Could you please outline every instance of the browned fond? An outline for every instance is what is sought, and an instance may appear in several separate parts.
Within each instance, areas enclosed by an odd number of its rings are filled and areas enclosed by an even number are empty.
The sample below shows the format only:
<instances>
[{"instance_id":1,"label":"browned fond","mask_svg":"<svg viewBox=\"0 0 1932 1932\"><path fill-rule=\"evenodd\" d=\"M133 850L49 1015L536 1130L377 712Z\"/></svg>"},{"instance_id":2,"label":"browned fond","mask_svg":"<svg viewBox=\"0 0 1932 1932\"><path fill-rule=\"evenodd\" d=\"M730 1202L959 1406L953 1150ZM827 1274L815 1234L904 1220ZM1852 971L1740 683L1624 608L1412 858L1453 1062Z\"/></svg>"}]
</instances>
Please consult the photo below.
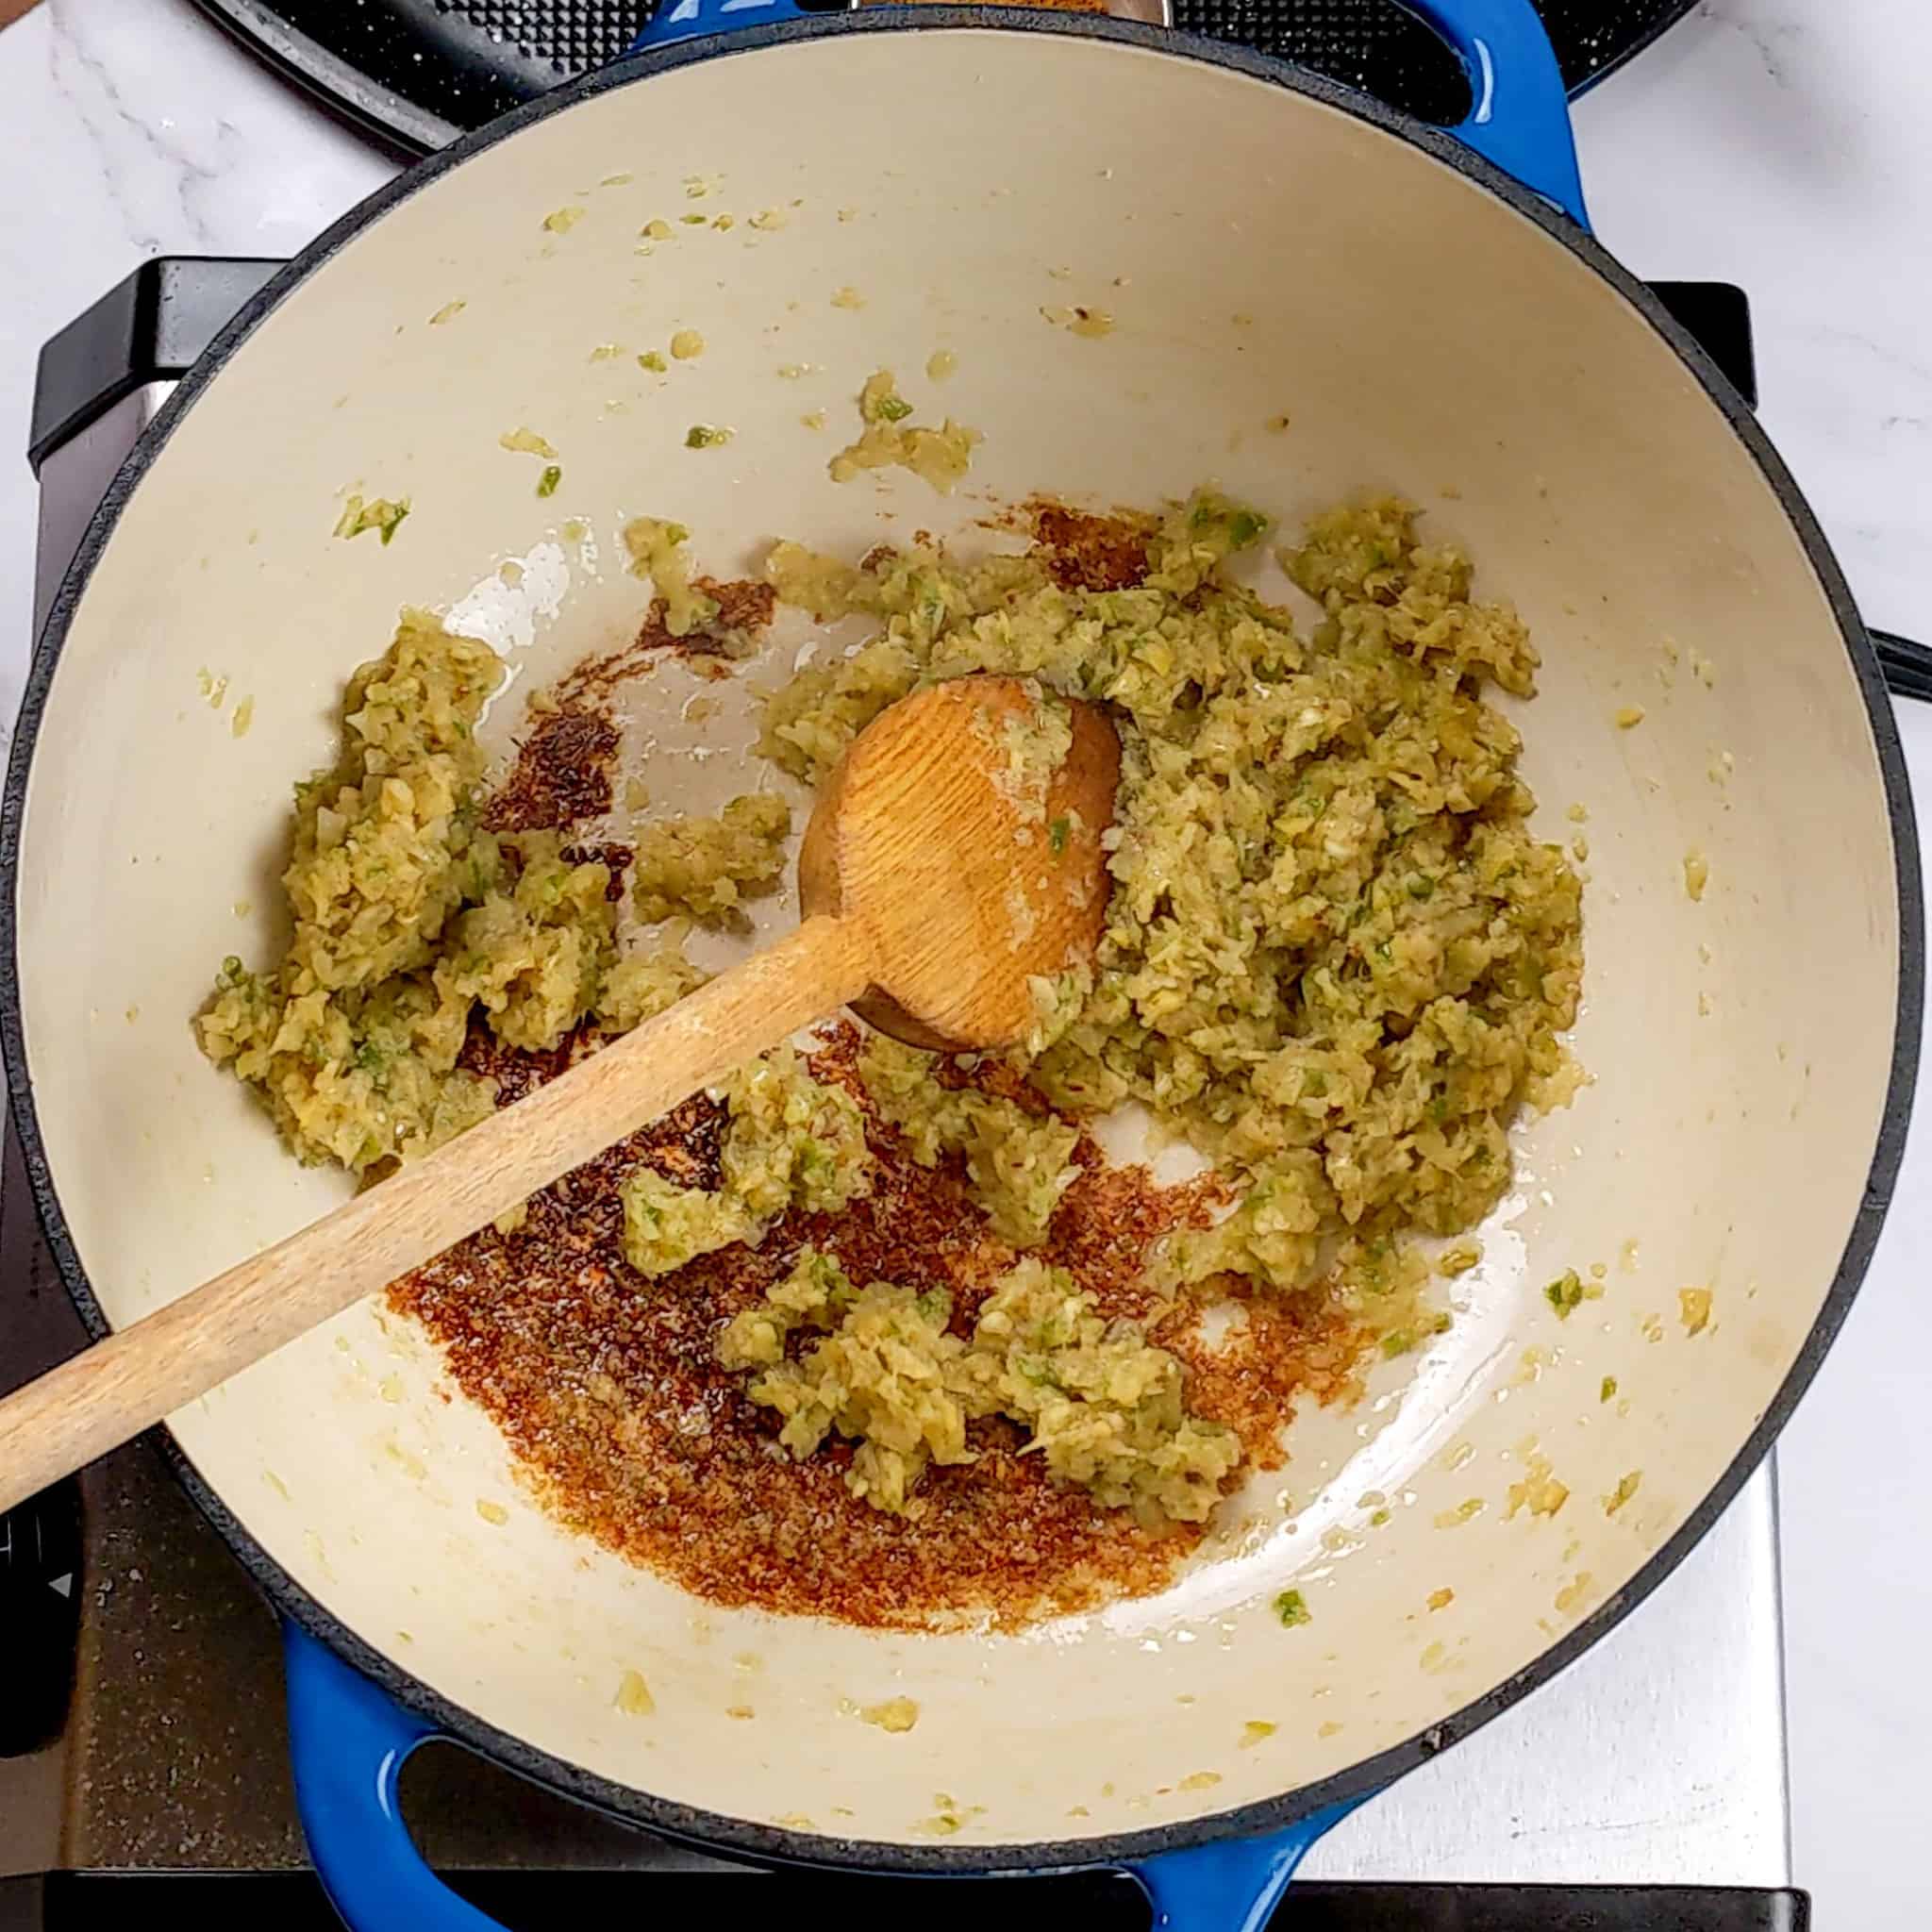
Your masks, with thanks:
<instances>
[{"instance_id":1,"label":"browned fond","mask_svg":"<svg viewBox=\"0 0 1932 1932\"><path fill-rule=\"evenodd\" d=\"M571 704L551 712L536 714L526 736L519 743L510 772L484 808L483 823L490 830L509 831L559 827L602 816L612 804L611 769L622 741L618 726L603 712L581 704Z\"/></svg>"},{"instance_id":2,"label":"browned fond","mask_svg":"<svg viewBox=\"0 0 1932 1932\"><path fill-rule=\"evenodd\" d=\"M652 602L633 639L613 651L585 658L554 689L562 706L599 706L622 684L647 672L665 657L680 657L700 669L739 650L739 639L758 637L769 627L775 610L775 592L771 585L753 580L722 581L701 576L694 579L694 587L719 604L717 617L683 637L674 636L666 626L667 607L661 598Z\"/></svg>"},{"instance_id":3,"label":"browned fond","mask_svg":"<svg viewBox=\"0 0 1932 1932\"><path fill-rule=\"evenodd\" d=\"M916 1519L888 1517L850 1495L841 1479L851 1452L836 1441L802 1465L777 1448L772 1419L713 1358L717 1330L784 1272L806 1241L834 1252L853 1276L950 1291L956 1329L966 1332L994 1274L1009 1262L953 1174L918 1169L890 1128L873 1123L877 1190L836 1217L788 1215L757 1250L732 1248L650 1283L623 1260L620 1181L641 1158L688 1185L716 1183L721 1111L701 1096L534 1199L519 1233L482 1232L392 1288L391 1305L420 1319L443 1348L456 1383L500 1424L547 1507L572 1526L709 1600L908 1628L959 1613L1011 1624L1160 1587L1200 1539L1192 1528L1158 1538L1051 1481L1005 1421L974 1424L974 1463L927 1472ZM1156 1333L1189 1364L1191 1407L1239 1430L1252 1460L1278 1465L1280 1425L1302 1391L1326 1400L1346 1387L1357 1341L1330 1313L1255 1304L1252 1322L1219 1349L1207 1348L1185 1315L1171 1315ZM1157 1189L1142 1169L1101 1169L1097 1152L1083 1143L1084 1174L1064 1199L1044 1257L1067 1265L1108 1314L1147 1315L1150 1300L1129 1271L1147 1241L1179 1223L1204 1220L1216 1182ZM478 1036L471 1063L499 1074L506 1101L561 1068L569 1055L510 1055ZM852 1085L857 1033L842 1025L814 1062L818 1073Z\"/></svg>"},{"instance_id":4,"label":"browned fond","mask_svg":"<svg viewBox=\"0 0 1932 1932\"><path fill-rule=\"evenodd\" d=\"M1099 591L1125 589L1140 584L1147 573L1152 528L1145 520L1124 516L1100 516L1079 513L1048 499L1032 499L1023 508L1026 525L1055 580L1064 588Z\"/></svg>"}]
</instances>

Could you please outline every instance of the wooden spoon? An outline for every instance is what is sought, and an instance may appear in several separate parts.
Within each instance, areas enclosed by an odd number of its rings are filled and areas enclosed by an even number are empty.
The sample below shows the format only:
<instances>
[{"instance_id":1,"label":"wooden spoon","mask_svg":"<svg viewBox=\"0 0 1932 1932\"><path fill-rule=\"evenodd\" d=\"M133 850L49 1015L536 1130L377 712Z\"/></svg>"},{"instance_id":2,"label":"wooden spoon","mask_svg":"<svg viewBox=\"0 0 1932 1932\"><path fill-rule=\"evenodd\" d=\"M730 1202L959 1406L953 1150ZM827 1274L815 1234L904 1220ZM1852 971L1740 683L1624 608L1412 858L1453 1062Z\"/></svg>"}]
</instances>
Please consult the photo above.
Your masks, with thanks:
<instances>
[{"instance_id":1,"label":"wooden spoon","mask_svg":"<svg viewBox=\"0 0 1932 1932\"><path fill-rule=\"evenodd\" d=\"M535 1091L297 1233L115 1334L0 1403L0 1511L17 1504L435 1256L736 1067L849 1002L871 1022L918 1045L961 1049L1001 1046L1024 1037L1038 1016L1030 982L1091 959L1104 923L1108 884L1100 836L1112 822L1120 747L1110 724L1095 708L1072 704L1073 743L1039 799L1015 781L1003 732L1038 717L1038 687L1011 678L974 676L938 685L892 706L856 740L815 807L800 855L800 928Z\"/></svg>"}]
</instances>

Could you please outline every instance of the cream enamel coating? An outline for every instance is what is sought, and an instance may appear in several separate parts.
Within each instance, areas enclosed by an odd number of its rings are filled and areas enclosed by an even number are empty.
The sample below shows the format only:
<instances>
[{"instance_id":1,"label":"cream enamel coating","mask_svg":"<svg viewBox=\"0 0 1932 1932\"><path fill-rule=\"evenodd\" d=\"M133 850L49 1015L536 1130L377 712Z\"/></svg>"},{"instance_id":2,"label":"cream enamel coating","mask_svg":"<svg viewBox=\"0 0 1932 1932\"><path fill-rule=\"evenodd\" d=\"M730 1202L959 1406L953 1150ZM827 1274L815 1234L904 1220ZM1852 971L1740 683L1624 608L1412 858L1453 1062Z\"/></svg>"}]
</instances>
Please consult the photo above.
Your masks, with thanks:
<instances>
[{"instance_id":1,"label":"cream enamel coating","mask_svg":"<svg viewBox=\"0 0 1932 1932\"><path fill-rule=\"evenodd\" d=\"M512 640L520 686L625 633L639 603L614 538L625 515L677 516L712 570L741 571L776 534L852 550L919 526L951 530L1032 490L1144 504L1209 478L1291 517L1365 484L1411 491L1530 618L1546 661L1525 758L1552 838L1588 807L1587 1005L1575 1043L1596 1084L1523 1135L1521 1183L1427 1357L1380 1367L1360 1407L1300 1419L1286 1471L1255 1483L1204 1557L1168 1595L1020 1637L894 1638L708 1608L557 1530L520 1494L495 1431L462 1401L441 1402L434 1350L364 1307L174 1418L183 1449L270 1556L361 1639L460 1707L577 1767L726 1815L918 1846L935 1843L935 1793L957 1800L960 1845L1106 1836L1263 1800L1416 1735L1515 1673L1622 1587L1702 1500L1772 1400L1817 1316L1857 1209L1886 1094L1901 921L1875 747L1825 595L1774 493L1669 348L1584 263L1474 184L1362 122L1231 71L1127 45L948 28L744 51L598 95L439 177L350 243L266 320L175 429L106 548L67 638L32 771L20 885L27 1052L50 1166L78 1254L110 1319L125 1323L317 1213L339 1184L291 1166L242 1094L199 1061L186 1023L224 952L262 953L289 777L323 757L339 687L408 600L457 602ZM961 494L944 502L899 472L836 488L824 475L868 372L985 432ZM655 795L713 809L747 768L691 745L731 742L743 697L667 668L635 695L658 728ZM345 491L412 500L393 543L330 537ZM707 354L659 377L594 347L657 348L679 327L702 329ZM1559 1323L1541 1287L1596 1262L1605 1292ZM497 438L524 424L558 450L556 496ZM1554 1517L1507 1506L1541 1457L1570 1494ZM1040 308L1074 301L1113 313L1104 341L1048 326ZM917 1701L917 1725L895 1736L841 1712L895 1695ZM941 399L913 375L942 345L959 359ZM1709 1327L1687 1335L1678 1291L1712 1290ZM1313 1622L1284 1630L1268 1602L1291 1583ZM730 425L728 445L687 452L691 424ZM617 1702L627 1671L649 1682L651 1716ZM724 708L695 735L679 708L703 693ZM1701 903L1683 889L1690 848L1710 867ZM220 712L196 689L202 669L229 679ZM934 115L968 75L974 112ZM732 211L730 232L676 220Z\"/></svg>"}]
</instances>

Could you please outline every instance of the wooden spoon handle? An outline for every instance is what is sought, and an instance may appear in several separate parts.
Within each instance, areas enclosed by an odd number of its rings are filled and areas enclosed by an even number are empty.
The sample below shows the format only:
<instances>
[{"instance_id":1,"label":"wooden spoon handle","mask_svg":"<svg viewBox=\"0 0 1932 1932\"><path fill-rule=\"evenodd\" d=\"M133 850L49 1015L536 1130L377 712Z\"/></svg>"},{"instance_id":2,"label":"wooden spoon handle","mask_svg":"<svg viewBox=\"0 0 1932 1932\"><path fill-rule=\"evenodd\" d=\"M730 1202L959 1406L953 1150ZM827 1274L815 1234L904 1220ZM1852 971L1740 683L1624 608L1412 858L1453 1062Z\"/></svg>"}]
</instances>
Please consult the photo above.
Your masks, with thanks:
<instances>
[{"instance_id":1,"label":"wooden spoon handle","mask_svg":"<svg viewBox=\"0 0 1932 1932\"><path fill-rule=\"evenodd\" d=\"M861 994L873 977L869 942L856 922L815 916L781 941L692 992L658 1017L299 1232L200 1286L48 1373L0 1404L0 1511L12 1507L451 1246L726 1072Z\"/></svg>"}]
</instances>

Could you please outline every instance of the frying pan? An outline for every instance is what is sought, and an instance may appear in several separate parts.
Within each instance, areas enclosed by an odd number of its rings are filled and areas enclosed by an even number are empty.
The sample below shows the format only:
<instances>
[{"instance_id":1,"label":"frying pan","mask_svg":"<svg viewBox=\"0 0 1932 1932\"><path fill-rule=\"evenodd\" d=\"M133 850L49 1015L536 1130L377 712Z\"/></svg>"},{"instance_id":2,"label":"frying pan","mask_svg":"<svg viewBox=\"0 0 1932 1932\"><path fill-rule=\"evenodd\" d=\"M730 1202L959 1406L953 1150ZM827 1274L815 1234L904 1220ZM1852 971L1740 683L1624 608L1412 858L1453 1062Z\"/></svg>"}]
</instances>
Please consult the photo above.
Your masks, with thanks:
<instances>
[{"instance_id":1,"label":"frying pan","mask_svg":"<svg viewBox=\"0 0 1932 1932\"><path fill-rule=\"evenodd\" d=\"M637 624L639 587L610 561L624 517L676 515L714 570L745 572L776 534L851 551L912 527L966 530L985 499L832 484L802 410L843 412L867 372L958 355L944 407L983 432L974 489L1150 504L1210 478L1288 518L1365 487L1407 490L1527 616L1545 659L1524 765L1554 838L1589 811L1586 1001L1574 1045L1594 1084L1518 1133L1518 1179L1429 1350L1374 1369L1361 1402L1296 1416L1285 1472L1253 1481L1168 1591L1018 1633L894 1634L704 1605L567 1533L523 1498L504 1443L414 1329L364 1306L170 1420L181 1476L287 1618L296 1782L318 1869L352 1925L483 1924L440 1889L407 1842L393 1802L401 1758L437 1731L637 1824L749 1858L958 1875L1103 1866L1134 1871L1173 1924L1257 1924L1308 1841L1353 1803L1523 1697L1608 1629L1681 1559L1752 1469L1816 1369L1866 1266L1897 1167L1916 1059L1922 927L1910 802L1873 650L1811 514L1739 396L1587 230L1558 78L1525 0L1418 4L1471 67L1475 113L1455 135L1410 123L1307 74L1113 20L934 8L805 21L691 0L664 33L760 24L661 45L511 114L384 189L274 280L189 376L110 491L51 613L7 780L4 1035L13 1102L54 1254L96 1333L135 1318L339 1199L340 1178L291 1165L247 1098L198 1059L187 1023L223 954L266 955L290 780L325 758L342 681L410 602L460 608L534 684ZM652 684L659 800L707 809L745 775L728 729L689 724L672 672ZM694 175L741 219L638 252L642 223L679 212ZM411 500L392 544L330 536L347 491ZM651 347L689 326L709 344L662 390L596 346ZM562 453L551 499L497 437L527 424ZM1560 1322L1541 1285L1597 1262L1606 1291ZM1117 325L1095 341L1041 320L1066 300L1105 305ZM903 1695L919 1722L894 1735L842 1713ZM733 426L724 449L687 450L691 423ZM1291 1586L1313 1614L1285 1629L1270 1603ZM648 1716L614 1694L632 1671L652 1688ZM756 1719L743 1721L742 1657L758 1659Z\"/></svg>"}]
</instances>

